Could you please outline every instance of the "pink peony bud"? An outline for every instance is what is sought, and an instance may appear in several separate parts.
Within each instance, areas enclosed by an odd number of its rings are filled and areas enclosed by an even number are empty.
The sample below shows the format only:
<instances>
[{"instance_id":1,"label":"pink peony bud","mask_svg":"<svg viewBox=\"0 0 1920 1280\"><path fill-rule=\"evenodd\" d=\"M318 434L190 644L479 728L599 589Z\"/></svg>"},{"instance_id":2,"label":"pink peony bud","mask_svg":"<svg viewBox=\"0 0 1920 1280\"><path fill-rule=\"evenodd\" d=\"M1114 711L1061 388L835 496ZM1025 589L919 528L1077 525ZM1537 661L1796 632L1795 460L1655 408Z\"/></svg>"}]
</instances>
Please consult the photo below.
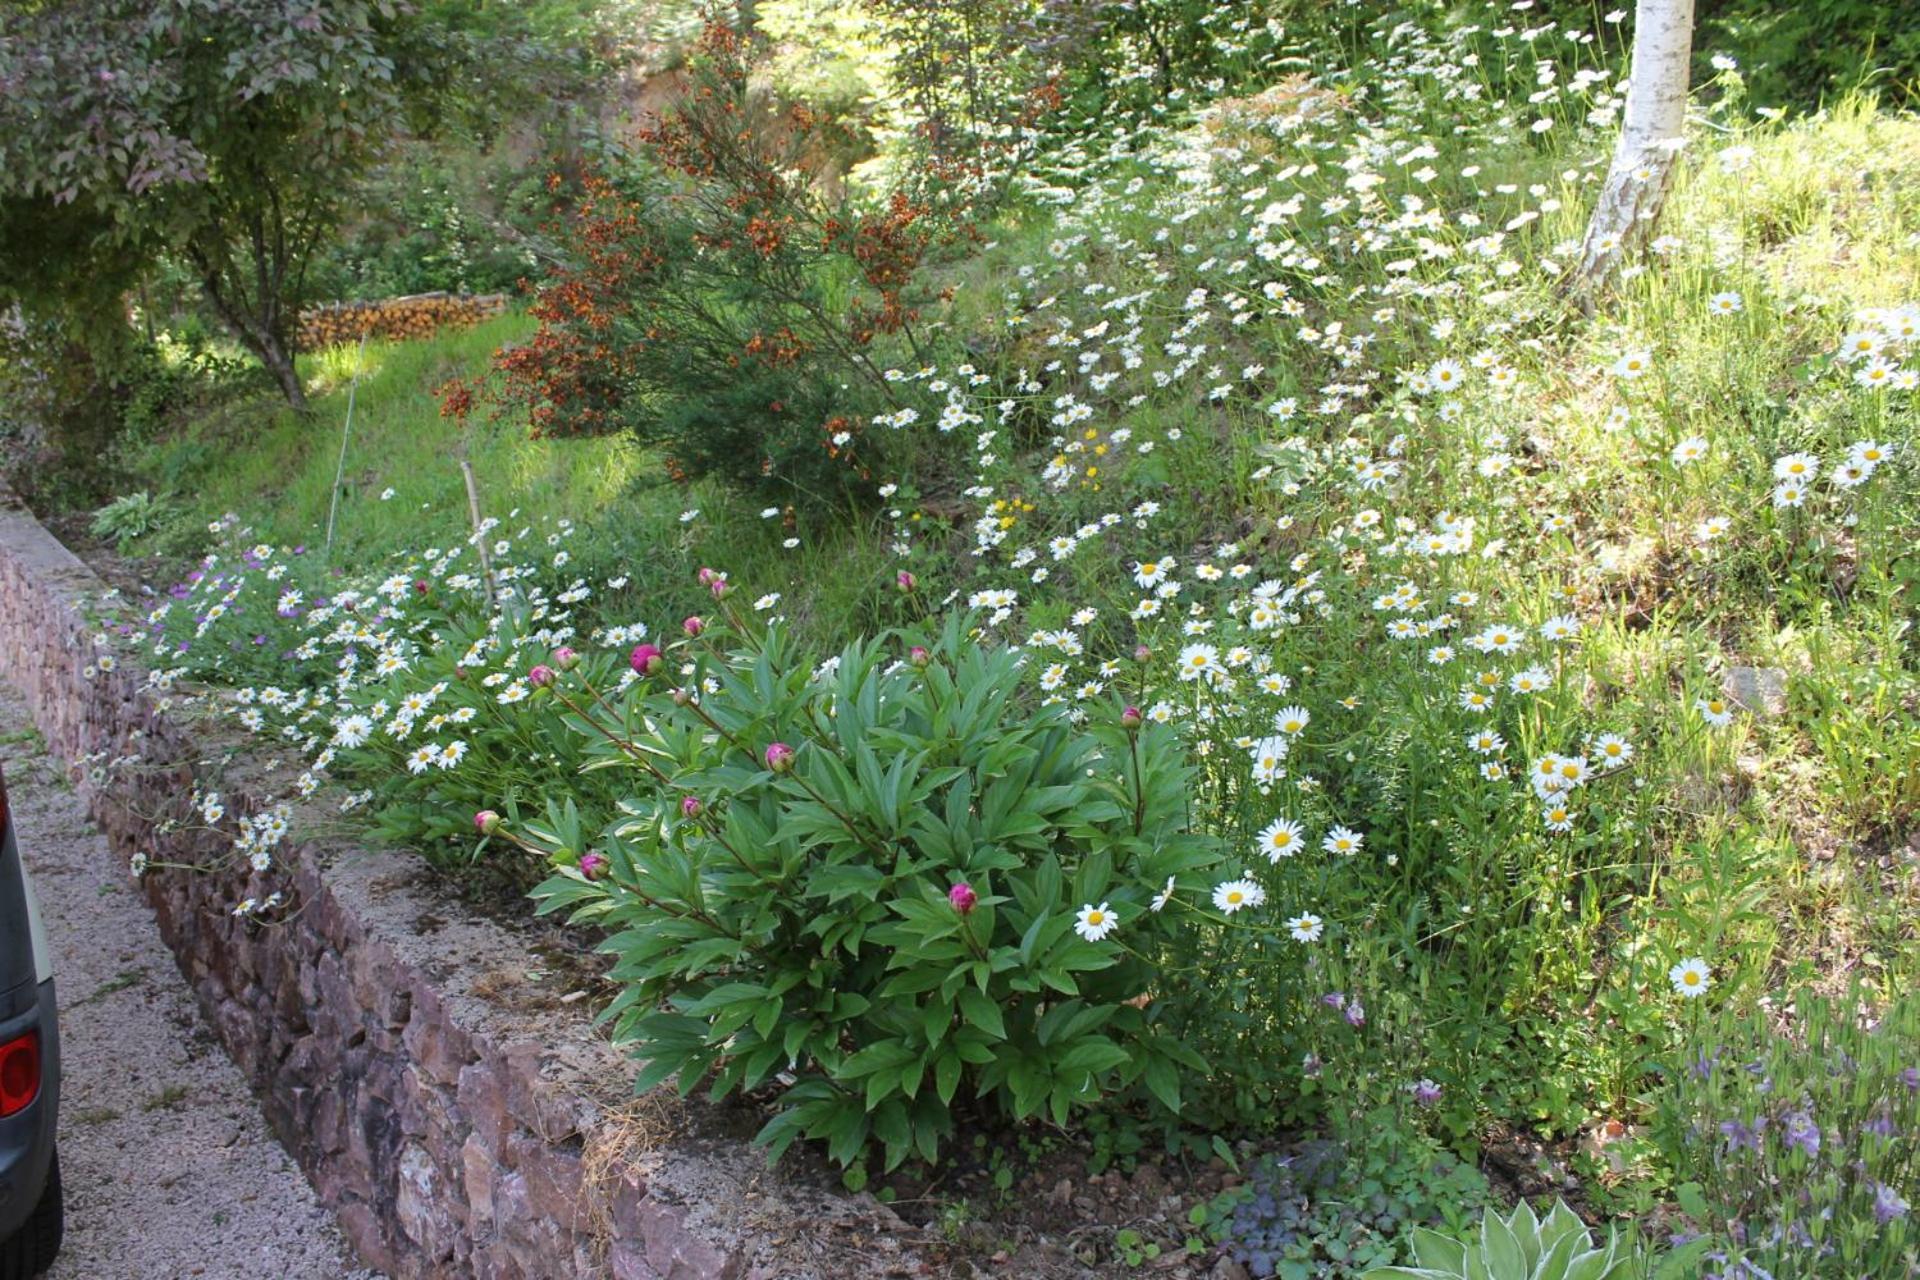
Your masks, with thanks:
<instances>
[{"instance_id":1,"label":"pink peony bud","mask_svg":"<svg viewBox=\"0 0 1920 1280\"><path fill-rule=\"evenodd\" d=\"M784 773L791 769L795 751L790 745L780 742L775 742L768 745L764 754L766 767L774 773Z\"/></svg>"},{"instance_id":2,"label":"pink peony bud","mask_svg":"<svg viewBox=\"0 0 1920 1280\"><path fill-rule=\"evenodd\" d=\"M917 668L923 668L930 664L930 652L923 646L915 645L910 648L908 658L910 664Z\"/></svg>"},{"instance_id":3,"label":"pink peony bud","mask_svg":"<svg viewBox=\"0 0 1920 1280\"><path fill-rule=\"evenodd\" d=\"M710 583L710 591L717 600L723 598L732 590L729 582L723 577L717 577Z\"/></svg>"},{"instance_id":4,"label":"pink peony bud","mask_svg":"<svg viewBox=\"0 0 1920 1280\"><path fill-rule=\"evenodd\" d=\"M502 817L495 811L489 809L478 811L474 816L474 823L477 830L484 835L490 835L499 829L502 823Z\"/></svg>"},{"instance_id":5,"label":"pink peony bud","mask_svg":"<svg viewBox=\"0 0 1920 1280\"><path fill-rule=\"evenodd\" d=\"M1145 644L1137 645L1133 653L1133 657L1136 662L1144 665L1152 659L1152 652Z\"/></svg>"},{"instance_id":6,"label":"pink peony bud","mask_svg":"<svg viewBox=\"0 0 1920 1280\"><path fill-rule=\"evenodd\" d=\"M903 592L910 592L914 590L917 584L917 580L914 574L905 570L900 570L896 576L896 587Z\"/></svg>"},{"instance_id":7,"label":"pink peony bud","mask_svg":"<svg viewBox=\"0 0 1920 1280\"><path fill-rule=\"evenodd\" d=\"M1120 717L1120 723L1126 729L1131 730L1139 728L1143 722L1143 717L1138 707L1130 705L1125 707Z\"/></svg>"},{"instance_id":8,"label":"pink peony bud","mask_svg":"<svg viewBox=\"0 0 1920 1280\"><path fill-rule=\"evenodd\" d=\"M610 861L605 855L596 851L587 851L579 858L579 871L589 880L598 880L604 877L610 869Z\"/></svg>"},{"instance_id":9,"label":"pink peony bud","mask_svg":"<svg viewBox=\"0 0 1920 1280\"><path fill-rule=\"evenodd\" d=\"M701 567L696 575L698 583L704 587L709 587L717 580L722 576L718 572L708 567Z\"/></svg>"},{"instance_id":10,"label":"pink peony bud","mask_svg":"<svg viewBox=\"0 0 1920 1280\"><path fill-rule=\"evenodd\" d=\"M430 590L430 584L428 580L423 579L419 579L414 582L414 587L417 593L421 595L427 594Z\"/></svg>"},{"instance_id":11,"label":"pink peony bud","mask_svg":"<svg viewBox=\"0 0 1920 1280\"><path fill-rule=\"evenodd\" d=\"M948 896L950 903L957 913L963 916L970 914L976 907L978 900L977 895L970 885L964 882L957 882L951 886Z\"/></svg>"},{"instance_id":12,"label":"pink peony bud","mask_svg":"<svg viewBox=\"0 0 1920 1280\"><path fill-rule=\"evenodd\" d=\"M579 659L577 651L567 646L561 646L553 651L551 656L553 665L562 670L570 670L577 666Z\"/></svg>"},{"instance_id":13,"label":"pink peony bud","mask_svg":"<svg viewBox=\"0 0 1920 1280\"><path fill-rule=\"evenodd\" d=\"M655 645L643 643L635 647L631 653L630 660L633 670L642 675L654 675L664 666L664 656L661 650Z\"/></svg>"},{"instance_id":14,"label":"pink peony bud","mask_svg":"<svg viewBox=\"0 0 1920 1280\"><path fill-rule=\"evenodd\" d=\"M537 664L529 670L528 679L535 687L544 687L553 683L557 673L550 667L544 664Z\"/></svg>"},{"instance_id":15,"label":"pink peony bud","mask_svg":"<svg viewBox=\"0 0 1920 1280\"><path fill-rule=\"evenodd\" d=\"M683 631L690 637L696 638L701 635L705 628L705 623L699 616L694 615L686 618L683 622Z\"/></svg>"},{"instance_id":16,"label":"pink peony bud","mask_svg":"<svg viewBox=\"0 0 1920 1280\"><path fill-rule=\"evenodd\" d=\"M686 818L695 818L703 812L704 806L699 797L690 794L682 797L680 809Z\"/></svg>"}]
</instances>

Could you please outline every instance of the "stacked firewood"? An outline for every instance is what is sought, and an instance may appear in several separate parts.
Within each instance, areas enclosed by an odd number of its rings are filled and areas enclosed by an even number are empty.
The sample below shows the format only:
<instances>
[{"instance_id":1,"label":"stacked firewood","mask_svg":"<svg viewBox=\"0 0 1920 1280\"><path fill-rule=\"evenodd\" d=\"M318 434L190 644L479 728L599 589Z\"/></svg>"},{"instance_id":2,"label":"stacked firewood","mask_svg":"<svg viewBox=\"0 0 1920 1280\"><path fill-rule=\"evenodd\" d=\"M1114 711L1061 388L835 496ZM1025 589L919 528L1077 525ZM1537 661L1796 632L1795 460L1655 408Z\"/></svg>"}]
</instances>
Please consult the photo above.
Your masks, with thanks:
<instances>
[{"instance_id":1,"label":"stacked firewood","mask_svg":"<svg viewBox=\"0 0 1920 1280\"><path fill-rule=\"evenodd\" d=\"M508 300L505 294L463 295L436 292L375 301L334 303L308 308L299 317L298 343L304 351L359 341L362 336L391 340L410 340L430 337L440 329L465 327L504 312Z\"/></svg>"}]
</instances>

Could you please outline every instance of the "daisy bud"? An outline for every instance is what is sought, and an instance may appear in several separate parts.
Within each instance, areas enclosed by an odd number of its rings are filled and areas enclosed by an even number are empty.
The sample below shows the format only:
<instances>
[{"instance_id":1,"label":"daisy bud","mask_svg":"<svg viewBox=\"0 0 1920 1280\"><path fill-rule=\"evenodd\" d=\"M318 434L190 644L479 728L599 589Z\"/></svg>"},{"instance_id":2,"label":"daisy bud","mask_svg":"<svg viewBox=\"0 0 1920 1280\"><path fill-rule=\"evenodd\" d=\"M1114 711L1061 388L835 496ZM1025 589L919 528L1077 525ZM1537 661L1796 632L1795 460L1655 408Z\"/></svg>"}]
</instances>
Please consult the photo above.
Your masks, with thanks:
<instances>
[{"instance_id":1,"label":"daisy bud","mask_svg":"<svg viewBox=\"0 0 1920 1280\"><path fill-rule=\"evenodd\" d=\"M901 569L896 576L896 587L903 592L910 592L914 590L917 584L917 580L911 572Z\"/></svg>"},{"instance_id":2,"label":"daisy bud","mask_svg":"<svg viewBox=\"0 0 1920 1280\"><path fill-rule=\"evenodd\" d=\"M499 829L502 823L502 818L495 810L479 810L474 816L474 823L478 832L483 835L490 835Z\"/></svg>"},{"instance_id":3,"label":"daisy bud","mask_svg":"<svg viewBox=\"0 0 1920 1280\"><path fill-rule=\"evenodd\" d=\"M610 869L610 861L605 855L595 851L589 851L582 854L579 860L579 869L582 875L589 880L598 880L604 877Z\"/></svg>"},{"instance_id":4,"label":"daisy bud","mask_svg":"<svg viewBox=\"0 0 1920 1280\"><path fill-rule=\"evenodd\" d=\"M664 664L664 655L659 648L651 644L640 644L633 649L630 656L630 663L635 672L644 676L656 674Z\"/></svg>"},{"instance_id":5,"label":"daisy bud","mask_svg":"<svg viewBox=\"0 0 1920 1280\"><path fill-rule=\"evenodd\" d=\"M957 882L951 886L948 896L950 903L956 912L963 916L970 914L975 909L978 900L976 892L966 882Z\"/></svg>"},{"instance_id":6,"label":"daisy bud","mask_svg":"<svg viewBox=\"0 0 1920 1280\"><path fill-rule=\"evenodd\" d=\"M553 665L563 671L572 669L578 664L579 658L577 651L567 646L562 646L553 651L552 657Z\"/></svg>"},{"instance_id":7,"label":"daisy bud","mask_svg":"<svg viewBox=\"0 0 1920 1280\"><path fill-rule=\"evenodd\" d=\"M773 742L765 750L764 756L766 767L774 773L782 773L790 771L795 750L787 744L780 742Z\"/></svg>"},{"instance_id":8,"label":"daisy bud","mask_svg":"<svg viewBox=\"0 0 1920 1280\"><path fill-rule=\"evenodd\" d=\"M925 668L930 663L930 653L924 646L915 645L910 648L908 658L910 664L917 668Z\"/></svg>"},{"instance_id":9,"label":"daisy bud","mask_svg":"<svg viewBox=\"0 0 1920 1280\"><path fill-rule=\"evenodd\" d=\"M686 618L682 625L684 633L691 638L696 638L701 635L705 627L703 619L695 615Z\"/></svg>"},{"instance_id":10,"label":"daisy bud","mask_svg":"<svg viewBox=\"0 0 1920 1280\"><path fill-rule=\"evenodd\" d=\"M699 797L690 794L683 796L680 806L683 816L690 819L698 816L703 812L704 806Z\"/></svg>"},{"instance_id":11,"label":"daisy bud","mask_svg":"<svg viewBox=\"0 0 1920 1280\"><path fill-rule=\"evenodd\" d=\"M528 677L529 682L537 687L544 687L553 683L557 673L550 667L544 664L537 664L529 670Z\"/></svg>"},{"instance_id":12,"label":"daisy bud","mask_svg":"<svg viewBox=\"0 0 1920 1280\"><path fill-rule=\"evenodd\" d=\"M1128 730L1134 730L1139 728L1143 722L1143 717L1138 707L1129 705L1121 712L1120 721L1121 726Z\"/></svg>"},{"instance_id":13,"label":"daisy bud","mask_svg":"<svg viewBox=\"0 0 1920 1280\"><path fill-rule=\"evenodd\" d=\"M1136 662L1143 665L1149 662L1152 657L1152 652L1145 644L1136 646L1132 656Z\"/></svg>"}]
</instances>

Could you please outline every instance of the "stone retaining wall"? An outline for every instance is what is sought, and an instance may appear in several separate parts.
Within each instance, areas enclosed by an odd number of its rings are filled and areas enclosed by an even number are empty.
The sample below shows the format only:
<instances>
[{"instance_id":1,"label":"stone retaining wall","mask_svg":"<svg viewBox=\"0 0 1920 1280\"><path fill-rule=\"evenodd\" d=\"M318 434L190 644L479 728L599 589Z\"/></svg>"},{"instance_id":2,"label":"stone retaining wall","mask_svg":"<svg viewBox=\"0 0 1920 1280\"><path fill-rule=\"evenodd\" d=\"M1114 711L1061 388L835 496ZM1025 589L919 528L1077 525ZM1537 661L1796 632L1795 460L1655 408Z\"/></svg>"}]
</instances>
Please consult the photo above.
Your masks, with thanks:
<instances>
[{"instance_id":1,"label":"stone retaining wall","mask_svg":"<svg viewBox=\"0 0 1920 1280\"><path fill-rule=\"evenodd\" d=\"M568 965L540 960L537 937L472 916L412 858L307 835L326 826L327 808L296 812L294 840L279 851L292 870L258 886L237 875L152 870L140 881L166 940L228 1051L250 1077L270 1120L367 1263L398 1277L483 1277L518 1280L611 1276L616 1280L761 1280L929 1274L929 1267L904 1243L916 1234L872 1198L832 1195L818 1169L772 1170L742 1139L755 1117L656 1096L634 1102L625 1086L633 1070L590 1028L589 1005ZM138 768L76 771L76 783L117 852L184 864L217 858L226 839L161 827L196 786L219 789L232 813L244 813L283 791L217 733L166 714L127 659L103 673L88 616L106 587L0 486L0 676L21 688L54 753L71 760L138 755ZM285 923L265 927L233 918L230 904L271 886L291 891L299 910Z\"/></svg>"}]
</instances>

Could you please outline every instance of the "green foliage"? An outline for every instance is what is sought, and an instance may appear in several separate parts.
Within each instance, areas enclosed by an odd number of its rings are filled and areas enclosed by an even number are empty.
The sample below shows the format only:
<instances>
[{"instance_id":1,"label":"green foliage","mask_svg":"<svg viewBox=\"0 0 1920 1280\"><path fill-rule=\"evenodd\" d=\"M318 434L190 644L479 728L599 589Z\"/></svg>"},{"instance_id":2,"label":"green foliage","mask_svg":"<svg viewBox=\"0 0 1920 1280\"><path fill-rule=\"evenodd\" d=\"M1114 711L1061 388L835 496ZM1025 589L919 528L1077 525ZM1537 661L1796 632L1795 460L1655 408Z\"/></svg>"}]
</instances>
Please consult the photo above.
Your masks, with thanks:
<instances>
[{"instance_id":1,"label":"green foliage","mask_svg":"<svg viewBox=\"0 0 1920 1280\"><path fill-rule=\"evenodd\" d=\"M508 47L471 40L459 24L466 6L349 0L317 6L293 0L113 0L102 4L10 7L0 18L0 197L13 224L85 227L45 279L52 234L6 236L0 287L42 308L71 308L85 260L111 252L124 278L168 254L190 264L210 308L268 368L293 404L305 402L291 360L294 327L310 257L339 220L352 185L400 132L429 133L475 100L512 60Z\"/></svg>"},{"instance_id":2,"label":"green foliage","mask_svg":"<svg viewBox=\"0 0 1920 1280\"><path fill-rule=\"evenodd\" d=\"M522 413L540 437L625 433L662 451L673 479L718 478L739 489L824 512L854 493L871 499L880 474L903 463L902 426L918 413L883 372L889 360L925 357L914 327L930 294L920 271L929 252L958 233L961 203L917 203L898 193L882 209L864 210L826 193L819 172L839 125L802 106L776 115L756 80L757 53L731 29L715 23L701 41L687 87L641 136L641 161L583 181L564 229L565 265L551 273L530 310L541 327L526 344L499 354L491 396ZM466 413L474 394L463 387L448 400L450 412Z\"/></svg>"},{"instance_id":3,"label":"green foliage","mask_svg":"<svg viewBox=\"0 0 1920 1280\"><path fill-rule=\"evenodd\" d=\"M1489 1202L1488 1185L1477 1169L1428 1144L1398 1140L1391 1130L1375 1130L1348 1142L1316 1141L1256 1164L1246 1182L1196 1210L1193 1219L1257 1280L1314 1276L1346 1280L1407 1255L1403 1238L1409 1231L1458 1226Z\"/></svg>"},{"instance_id":4,"label":"green foliage","mask_svg":"<svg viewBox=\"0 0 1920 1280\"><path fill-rule=\"evenodd\" d=\"M121 496L94 513L90 529L95 537L114 541L123 550L134 540L154 532L174 516L172 505L164 496L157 499L143 490Z\"/></svg>"},{"instance_id":5,"label":"green foliage","mask_svg":"<svg viewBox=\"0 0 1920 1280\"><path fill-rule=\"evenodd\" d=\"M1913 1276L1920 1268L1920 1244L1910 1206L1920 1195L1915 1156L1920 1154L1920 1000L1909 991L1882 992L1857 979L1838 997L1802 987L1776 1013L1728 1010L1696 1024L1685 1061L1668 1066L1652 1136L1664 1164L1678 1181L1678 1206L1725 1257L1725 1275L1764 1274L1801 1280Z\"/></svg>"},{"instance_id":6,"label":"green foliage","mask_svg":"<svg viewBox=\"0 0 1920 1280\"><path fill-rule=\"evenodd\" d=\"M1658 1257L1632 1236L1610 1226L1604 1242L1597 1242L1577 1216L1561 1201L1543 1219L1523 1200L1508 1217L1488 1209L1477 1233L1460 1240L1432 1230L1416 1229L1410 1238L1416 1265L1376 1267L1365 1273L1366 1280L1670 1280L1688 1280L1695 1275L1707 1242L1698 1241Z\"/></svg>"},{"instance_id":7,"label":"green foliage","mask_svg":"<svg viewBox=\"0 0 1920 1280\"><path fill-rule=\"evenodd\" d=\"M913 1153L932 1161L953 1134L956 1110L984 1107L1013 1121L1043 1117L1063 1126L1085 1108L1127 1090L1172 1113L1204 1063L1169 1030L1158 986L1162 965L1198 921L1189 907L1152 910L1138 885L1202 887L1220 856L1215 843L1186 830L1186 769L1165 731L1123 728L1110 715L1077 728L1062 711L1034 711L1019 700L1019 655L978 645L955 620L904 662L907 639L854 643L819 668L792 652L781 630L708 632L659 664L690 662L684 694L649 675L609 703L604 661L589 661L550 686L600 767L622 767L641 788L618 804L620 815L596 835L570 802L550 802L546 819L508 827L562 869L534 892L542 909L606 930L621 994L607 1012L615 1039L643 1062L637 1089L676 1078L683 1093L709 1083L713 1096L776 1087L775 1113L759 1136L776 1156L799 1137L820 1140L842 1165L879 1149L890 1169ZM1118 927L1126 945L1098 944Z\"/></svg>"}]
</instances>

